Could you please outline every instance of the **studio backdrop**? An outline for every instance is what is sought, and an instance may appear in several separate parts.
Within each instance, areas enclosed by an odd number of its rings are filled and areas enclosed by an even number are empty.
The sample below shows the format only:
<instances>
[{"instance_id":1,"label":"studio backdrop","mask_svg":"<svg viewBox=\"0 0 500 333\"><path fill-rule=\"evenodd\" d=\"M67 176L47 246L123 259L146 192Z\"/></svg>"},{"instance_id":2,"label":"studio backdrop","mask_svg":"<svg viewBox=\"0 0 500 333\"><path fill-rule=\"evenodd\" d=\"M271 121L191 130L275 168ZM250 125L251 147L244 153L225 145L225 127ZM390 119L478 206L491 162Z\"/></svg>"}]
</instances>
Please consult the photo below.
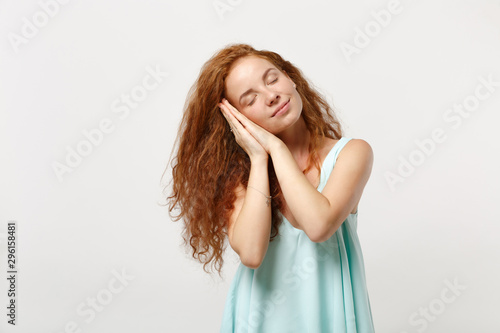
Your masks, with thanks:
<instances>
[{"instance_id":1,"label":"studio backdrop","mask_svg":"<svg viewBox=\"0 0 500 333\"><path fill-rule=\"evenodd\" d=\"M359 205L358 231L364 257L368 290L377 333L456 332L499 332L500 229L498 128L500 121L500 1L427 1L405 0L361 1L254 1L232 0L178 1L122 1L35 0L29 1L0 1L0 275L1 333L131 332L219 332L225 299L239 259L228 243L222 277L207 274L182 243L182 221L175 222L169 217L164 188L171 178L170 160L188 92L208 58L229 43L247 43L257 49L273 50L297 66L332 106L347 136L366 140L375 152L373 169Z\"/></svg>"}]
</instances>

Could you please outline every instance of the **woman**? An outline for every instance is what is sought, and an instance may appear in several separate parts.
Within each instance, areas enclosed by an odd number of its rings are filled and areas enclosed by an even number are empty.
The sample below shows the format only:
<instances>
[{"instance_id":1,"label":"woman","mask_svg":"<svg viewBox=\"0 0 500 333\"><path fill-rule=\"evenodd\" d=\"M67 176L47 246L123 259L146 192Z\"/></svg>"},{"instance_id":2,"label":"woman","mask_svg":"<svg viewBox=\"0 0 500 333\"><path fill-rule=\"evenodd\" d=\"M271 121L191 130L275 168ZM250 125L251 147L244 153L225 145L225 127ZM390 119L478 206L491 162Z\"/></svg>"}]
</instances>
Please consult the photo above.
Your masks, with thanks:
<instances>
[{"instance_id":1,"label":"woman","mask_svg":"<svg viewBox=\"0 0 500 333\"><path fill-rule=\"evenodd\" d=\"M340 125L329 106L316 90L309 84L300 70L276 53L264 50L256 50L247 44L232 44L221 50L205 63L188 97L178 137L179 145L173 170L173 192L170 198L170 213L175 208L180 209L174 220L184 219L184 242L190 244L195 257L206 265L214 261L220 274L223 261L222 256L226 237L241 261L228 293L220 332L374 332L362 254L356 231L359 201L372 169L373 152L367 141L344 137Z\"/></svg>"}]
</instances>

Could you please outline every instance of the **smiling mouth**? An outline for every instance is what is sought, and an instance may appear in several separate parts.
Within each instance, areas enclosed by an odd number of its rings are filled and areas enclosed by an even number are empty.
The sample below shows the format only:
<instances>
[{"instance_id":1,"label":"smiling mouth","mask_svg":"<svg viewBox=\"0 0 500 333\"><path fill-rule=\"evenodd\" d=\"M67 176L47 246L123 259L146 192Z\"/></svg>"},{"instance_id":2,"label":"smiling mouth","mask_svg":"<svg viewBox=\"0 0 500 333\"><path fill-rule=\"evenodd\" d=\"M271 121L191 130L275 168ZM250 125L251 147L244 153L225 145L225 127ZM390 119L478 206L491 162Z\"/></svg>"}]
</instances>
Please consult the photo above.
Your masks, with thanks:
<instances>
[{"instance_id":1,"label":"smiling mouth","mask_svg":"<svg viewBox=\"0 0 500 333\"><path fill-rule=\"evenodd\" d=\"M289 104L290 100L290 98L287 102L282 105L279 109L275 111L271 117L273 117L282 110Z\"/></svg>"}]
</instances>

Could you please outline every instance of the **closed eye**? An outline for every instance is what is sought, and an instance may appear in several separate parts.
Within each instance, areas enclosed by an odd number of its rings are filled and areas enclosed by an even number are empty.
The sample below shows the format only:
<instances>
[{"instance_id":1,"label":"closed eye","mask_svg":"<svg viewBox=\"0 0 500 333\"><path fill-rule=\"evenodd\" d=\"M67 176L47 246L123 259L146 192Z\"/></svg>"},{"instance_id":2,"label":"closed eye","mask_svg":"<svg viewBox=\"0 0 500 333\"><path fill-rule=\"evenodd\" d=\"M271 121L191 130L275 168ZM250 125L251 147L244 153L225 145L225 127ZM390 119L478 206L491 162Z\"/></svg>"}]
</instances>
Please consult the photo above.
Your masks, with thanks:
<instances>
[{"instance_id":1,"label":"closed eye","mask_svg":"<svg viewBox=\"0 0 500 333\"><path fill-rule=\"evenodd\" d=\"M255 99L256 98L252 99L252 101L247 105L250 106L254 103Z\"/></svg>"},{"instance_id":2,"label":"closed eye","mask_svg":"<svg viewBox=\"0 0 500 333\"><path fill-rule=\"evenodd\" d=\"M256 98L252 99L252 101L247 105L250 106L254 103L255 99ZM278 79L279 78L277 78L272 81L268 83L270 84L275 83Z\"/></svg>"}]
</instances>

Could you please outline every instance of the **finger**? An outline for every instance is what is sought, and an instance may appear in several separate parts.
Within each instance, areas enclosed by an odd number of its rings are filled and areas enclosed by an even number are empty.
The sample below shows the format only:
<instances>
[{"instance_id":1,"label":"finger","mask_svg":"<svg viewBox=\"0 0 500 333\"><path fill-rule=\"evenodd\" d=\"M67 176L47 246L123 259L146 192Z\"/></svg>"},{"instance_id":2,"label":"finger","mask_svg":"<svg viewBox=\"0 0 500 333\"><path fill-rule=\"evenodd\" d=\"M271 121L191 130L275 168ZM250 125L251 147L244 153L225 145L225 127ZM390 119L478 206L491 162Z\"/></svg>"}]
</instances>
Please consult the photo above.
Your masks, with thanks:
<instances>
[{"instance_id":1,"label":"finger","mask_svg":"<svg viewBox=\"0 0 500 333\"><path fill-rule=\"evenodd\" d=\"M228 113L234 116L245 128L248 126L257 125L251 121L244 115L227 101L226 99L223 99L223 103L227 106Z\"/></svg>"},{"instance_id":2,"label":"finger","mask_svg":"<svg viewBox=\"0 0 500 333\"><path fill-rule=\"evenodd\" d=\"M227 106L228 114L232 115L243 127L253 135L256 135L257 133L256 131L262 130L267 132L269 132L265 130L260 126L249 119L235 108L235 107L230 104L228 100L224 99L223 98L223 103Z\"/></svg>"},{"instance_id":3,"label":"finger","mask_svg":"<svg viewBox=\"0 0 500 333\"><path fill-rule=\"evenodd\" d=\"M226 114L229 119L230 119L232 126L233 130L241 131L245 128L237 118L230 112L229 112Z\"/></svg>"},{"instance_id":4,"label":"finger","mask_svg":"<svg viewBox=\"0 0 500 333\"><path fill-rule=\"evenodd\" d=\"M232 127L232 121L229 117L227 110L226 111L226 106L221 103L218 104L218 105L222 114L226 120L229 126Z\"/></svg>"},{"instance_id":5,"label":"finger","mask_svg":"<svg viewBox=\"0 0 500 333\"><path fill-rule=\"evenodd\" d=\"M229 111L234 114L239 116L243 116L244 117L242 113L236 108L231 104L230 103L227 99L223 98L225 99L222 100L224 105L226 105Z\"/></svg>"},{"instance_id":6,"label":"finger","mask_svg":"<svg viewBox=\"0 0 500 333\"><path fill-rule=\"evenodd\" d=\"M236 132L234 131L239 131L244 128L240 122L234 116L230 111L229 113L228 107L225 105L221 105L221 110L224 116L228 122L231 129L231 131Z\"/></svg>"},{"instance_id":7,"label":"finger","mask_svg":"<svg viewBox=\"0 0 500 333\"><path fill-rule=\"evenodd\" d=\"M249 134L255 138L259 137L261 132L263 131L268 134L270 133L265 130L260 126L256 124L241 113L235 107L231 105L227 99L223 98L222 101L226 111L226 115L230 118L233 124L234 128L236 127L240 134L243 128Z\"/></svg>"}]
</instances>

